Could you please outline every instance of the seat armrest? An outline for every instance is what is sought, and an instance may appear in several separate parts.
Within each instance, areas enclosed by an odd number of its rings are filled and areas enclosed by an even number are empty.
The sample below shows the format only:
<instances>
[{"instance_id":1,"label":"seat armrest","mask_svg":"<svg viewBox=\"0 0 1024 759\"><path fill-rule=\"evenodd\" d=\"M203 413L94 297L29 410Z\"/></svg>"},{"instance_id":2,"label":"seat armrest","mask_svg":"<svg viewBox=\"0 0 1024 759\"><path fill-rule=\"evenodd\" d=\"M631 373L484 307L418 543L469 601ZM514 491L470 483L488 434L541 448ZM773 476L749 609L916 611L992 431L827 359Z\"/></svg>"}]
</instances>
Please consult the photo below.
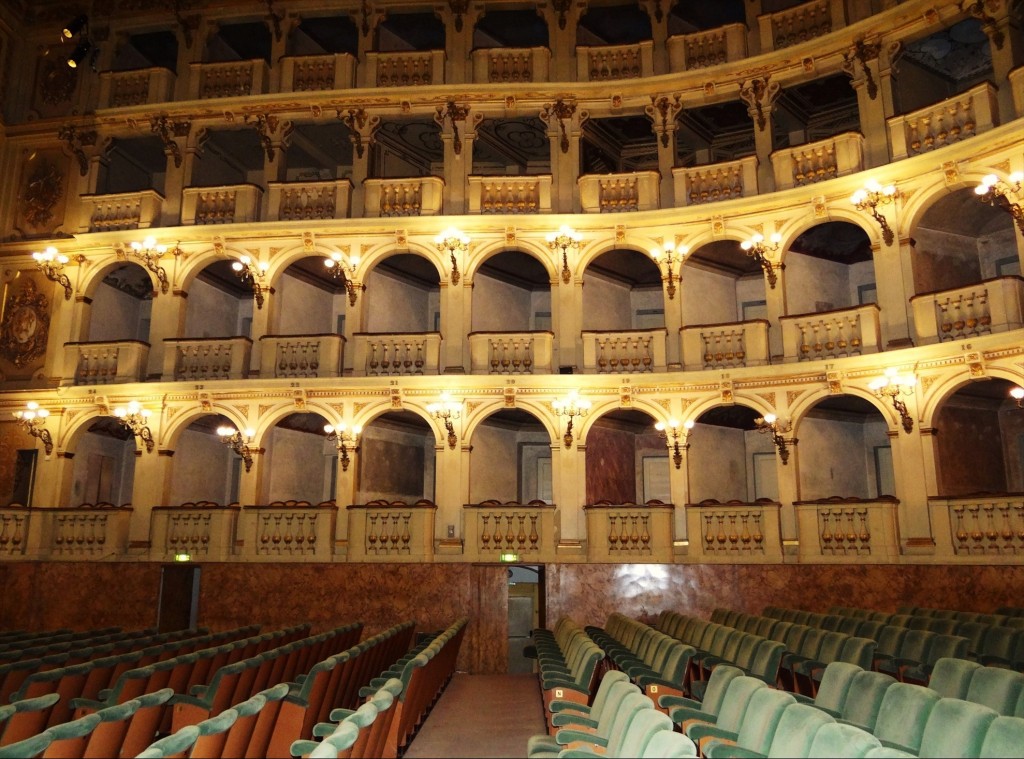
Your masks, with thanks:
<instances>
[{"instance_id":1,"label":"seat armrest","mask_svg":"<svg viewBox=\"0 0 1024 759\"><path fill-rule=\"evenodd\" d=\"M551 724L556 727L566 727L570 728L585 727L596 729L598 726L598 720L583 716L583 715L566 711L552 715Z\"/></svg>"},{"instance_id":2,"label":"seat armrest","mask_svg":"<svg viewBox=\"0 0 1024 759\"><path fill-rule=\"evenodd\" d=\"M763 759L766 755L736 745L719 743L709 746L705 749L704 756L708 759Z\"/></svg>"},{"instance_id":3,"label":"seat armrest","mask_svg":"<svg viewBox=\"0 0 1024 759\"><path fill-rule=\"evenodd\" d=\"M695 723L687 729L686 734L695 743L699 743L701 739L709 737L712 738L721 738L733 741L737 739L738 733L720 728L713 724L703 723Z\"/></svg>"},{"instance_id":4,"label":"seat armrest","mask_svg":"<svg viewBox=\"0 0 1024 759\"><path fill-rule=\"evenodd\" d=\"M668 695L659 696L658 704L660 708L667 709L682 708L684 707L696 710L700 710L701 702L694 699L682 696Z\"/></svg>"}]
</instances>

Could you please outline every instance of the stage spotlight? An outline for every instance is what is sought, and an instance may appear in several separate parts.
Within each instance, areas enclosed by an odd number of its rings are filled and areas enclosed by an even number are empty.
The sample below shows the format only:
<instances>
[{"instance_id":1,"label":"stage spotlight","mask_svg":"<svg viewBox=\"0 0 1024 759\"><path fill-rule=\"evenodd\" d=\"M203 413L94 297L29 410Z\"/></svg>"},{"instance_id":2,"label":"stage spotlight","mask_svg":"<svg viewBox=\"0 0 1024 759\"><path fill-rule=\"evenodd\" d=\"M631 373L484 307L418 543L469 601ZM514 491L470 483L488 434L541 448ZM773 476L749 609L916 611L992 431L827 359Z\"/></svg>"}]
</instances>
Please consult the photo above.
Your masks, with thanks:
<instances>
[{"instance_id":1,"label":"stage spotlight","mask_svg":"<svg viewBox=\"0 0 1024 759\"><path fill-rule=\"evenodd\" d=\"M70 68L77 68L89 52L92 47L91 43L87 40L82 40L76 47L68 59L67 64Z\"/></svg>"},{"instance_id":2,"label":"stage spotlight","mask_svg":"<svg viewBox=\"0 0 1024 759\"><path fill-rule=\"evenodd\" d=\"M62 33L65 38L69 39L82 30L86 25L88 20L86 15L79 15L73 19L70 23L63 28Z\"/></svg>"}]
</instances>

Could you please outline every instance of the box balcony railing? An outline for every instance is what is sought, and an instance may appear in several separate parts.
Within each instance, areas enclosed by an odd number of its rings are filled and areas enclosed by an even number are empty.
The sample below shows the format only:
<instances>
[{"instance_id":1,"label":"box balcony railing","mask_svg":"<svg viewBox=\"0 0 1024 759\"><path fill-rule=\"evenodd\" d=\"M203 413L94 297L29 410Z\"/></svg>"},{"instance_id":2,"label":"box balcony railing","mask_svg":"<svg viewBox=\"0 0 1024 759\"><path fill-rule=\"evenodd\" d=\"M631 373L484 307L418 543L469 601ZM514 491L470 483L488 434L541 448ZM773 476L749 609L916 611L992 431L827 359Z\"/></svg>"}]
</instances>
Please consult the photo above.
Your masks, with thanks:
<instances>
[{"instance_id":1,"label":"box balcony railing","mask_svg":"<svg viewBox=\"0 0 1024 759\"><path fill-rule=\"evenodd\" d=\"M23 506L14 504L0 508L0 558L7 560L25 558L29 540L30 515L42 511L38 509L31 510Z\"/></svg>"},{"instance_id":2,"label":"box balcony railing","mask_svg":"<svg viewBox=\"0 0 1024 759\"><path fill-rule=\"evenodd\" d=\"M712 29L681 35L674 35L668 38L667 42L670 70L675 73L715 66L745 58L747 54L745 23L734 23Z\"/></svg>"},{"instance_id":3,"label":"box balcony railing","mask_svg":"<svg viewBox=\"0 0 1024 759\"><path fill-rule=\"evenodd\" d=\"M471 374L550 374L552 370L553 344L554 334L549 331L532 331L528 332L482 332L469 334Z\"/></svg>"},{"instance_id":4,"label":"box balcony railing","mask_svg":"<svg viewBox=\"0 0 1024 759\"><path fill-rule=\"evenodd\" d=\"M576 46L577 63L577 81L602 81L643 78L653 76L653 41L646 40L638 43L625 45L592 47L586 46Z\"/></svg>"},{"instance_id":5,"label":"box balcony railing","mask_svg":"<svg viewBox=\"0 0 1024 759\"><path fill-rule=\"evenodd\" d=\"M64 343L65 365L70 374L62 379L62 385L92 385L139 382L145 380L150 347L146 342L134 340L104 342L82 342Z\"/></svg>"},{"instance_id":6,"label":"box balcony railing","mask_svg":"<svg viewBox=\"0 0 1024 759\"><path fill-rule=\"evenodd\" d=\"M183 189L181 219L182 225L197 225L259 222L263 190L259 186L245 184L244 185L215 187L193 187Z\"/></svg>"},{"instance_id":7,"label":"box balcony railing","mask_svg":"<svg viewBox=\"0 0 1024 759\"><path fill-rule=\"evenodd\" d=\"M473 81L477 83L524 83L549 81L549 75L551 52L547 47L532 47L530 48L484 48L473 50L471 54Z\"/></svg>"},{"instance_id":8,"label":"box balcony railing","mask_svg":"<svg viewBox=\"0 0 1024 759\"><path fill-rule=\"evenodd\" d=\"M288 92L323 91L341 89L352 89L355 85L356 58L347 52L334 54L302 56L286 56L281 59L281 91Z\"/></svg>"},{"instance_id":9,"label":"box balcony railing","mask_svg":"<svg viewBox=\"0 0 1024 759\"><path fill-rule=\"evenodd\" d=\"M919 344L954 341L991 333L1008 331L1024 326L1024 278L1016 275L1006 275L957 289L920 294L911 298L916 340Z\"/></svg>"},{"instance_id":10,"label":"box balcony railing","mask_svg":"<svg viewBox=\"0 0 1024 759\"><path fill-rule=\"evenodd\" d=\"M151 514L151 558L160 561L168 561L179 555L188 555L194 560L227 561L233 553L239 508L237 504L222 506L210 501L186 502L178 506L164 506L154 507Z\"/></svg>"},{"instance_id":11,"label":"box balcony railing","mask_svg":"<svg viewBox=\"0 0 1024 759\"><path fill-rule=\"evenodd\" d=\"M784 361L801 361L876 353L881 350L880 310L877 304L871 303L852 308L805 314L785 316L779 319L782 330Z\"/></svg>"},{"instance_id":12,"label":"box balcony railing","mask_svg":"<svg viewBox=\"0 0 1024 759\"><path fill-rule=\"evenodd\" d=\"M338 509L332 500L315 505L301 501L276 501L265 505L252 505L243 507L238 518L237 529L242 541L240 554L245 560L298 561L331 561L334 551L334 537Z\"/></svg>"},{"instance_id":13,"label":"box balcony railing","mask_svg":"<svg viewBox=\"0 0 1024 759\"><path fill-rule=\"evenodd\" d=\"M766 365L769 361L770 351L768 340L769 322L763 318L743 322L688 326L681 328L684 370L719 369Z\"/></svg>"},{"instance_id":14,"label":"box balcony railing","mask_svg":"<svg viewBox=\"0 0 1024 759\"><path fill-rule=\"evenodd\" d=\"M540 501L532 501L527 504L488 500L475 504L466 504L463 509L465 542L464 547L464 556L475 561L498 561L502 554L515 554L520 562L554 562L559 538L559 515L556 506Z\"/></svg>"},{"instance_id":15,"label":"box balcony railing","mask_svg":"<svg viewBox=\"0 0 1024 759\"><path fill-rule=\"evenodd\" d=\"M601 502L584 506L587 529L587 559L592 562L636 562L671 563L674 538L672 527L673 523L674 505L652 500L645 504L626 503L620 504Z\"/></svg>"},{"instance_id":16,"label":"box balcony railing","mask_svg":"<svg viewBox=\"0 0 1024 759\"><path fill-rule=\"evenodd\" d=\"M626 331L582 331L583 351L583 369L585 373L607 374L661 372L667 369L666 347L667 343L667 330L663 328Z\"/></svg>"},{"instance_id":17,"label":"box balcony railing","mask_svg":"<svg viewBox=\"0 0 1024 759\"><path fill-rule=\"evenodd\" d=\"M551 197L552 175L538 175L536 176L472 176L468 177L469 187L469 214L545 214L551 212Z\"/></svg>"},{"instance_id":18,"label":"box balcony railing","mask_svg":"<svg viewBox=\"0 0 1024 759\"><path fill-rule=\"evenodd\" d=\"M442 213L444 181L437 177L423 177L406 179L368 179L364 181L365 217L432 216Z\"/></svg>"},{"instance_id":19,"label":"box balcony railing","mask_svg":"<svg viewBox=\"0 0 1024 759\"><path fill-rule=\"evenodd\" d=\"M434 534L437 505L424 499L411 504L401 501L374 500L368 503L348 506L348 561L373 562L411 561L415 562L432 561L434 554Z\"/></svg>"},{"instance_id":20,"label":"box balcony railing","mask_svg":"<svg viewBox=\"0 0 1024 759\"><path fill-rule=\"evenodd\" d=\"M585 213L597 213L654 210L660 208L660 177L658 171L641 171L629 173L608 175L585 175L577 178L582 209Z\"/></svg>"},{"instance_id":21,"label":"box balcony railing","mask_svg":"<svg viewBox=\"0 0 1024 759\"><path fill-rule=\"evenodd\" d=\"M707 561L741 562L782 561L782 546L780 526L780 503L764 499L753 502L731 501L723 503L710 499L697 504L688 506L686 515L687 531L689 538L689 555Z\"/></svg>"},{"instance_id":22,"label":"box balcony railing","mask_svg":"<svg viewBox=\"0 0 1024 759\"><path fill-rule=\"evenodd\" d=\"M260 348L261 352L260 373L261 378L301 378L338 377L342 375L342 362L345 337L334 334L322 334L320 335L267 335L260 338Z\"/></svg>"},{"instance_id":23,"label":"box balcony railing","mask_svg":"<svg viewBox=\"0 0 1024 759\"><path fill-rule=\"evenodd\" d=\"M1009 84L1011 88L1016 115L1020 117L1024 116L1024 66L1019 66L1010 72L1008 76Z\"/></svg>"},{"instance_id":24,"label":"box balcony railing","mask_svg":"<svg viewBox=\"0 0 1024 759\"><path fill-rule=\"evenodd\" d=\"M349 218L352 189L351 181L346 179L306 182L269 182L267 190L268 221L320 220Z\"/></svg>"},{"instance_id":25,"label":"box balcony railing","mask_svg":"<svg viewBox=\"0 0 1024 759\"><path fill-rule=\"evenodd\" d=\"M893 117L887 120L893 159L898 160L911 156L931 151L990 130L999 124L998 116L997 90L993 84L985 82L964 92L911 113Z\"/></svg>"},{"instance_id":26,"label":"box balcony railing","mask_svg":"<svg viewBox=\"0 0 1024 759\"><path fill-rule=\"evenodd\" d=\"M98 195L80 195L80 208L78 229L80 233L146 229L159 226L164 198L160 193L152 190L134 192Z\"/></svg>"},{"instance_id":27,"label":"box balcony railing","mask_svg":"<svg viewBox=\"0 0 1024 759\"><path fill-rule=\"evenodd\" d=\"M785 10L758 16L761 43L763 51L782 49L826 35L832 31L834 22L830 0L814 0ZM840 18L835 20L837 27L842 25L841 8Z\"/></svg>"},{"instance_id":28,"label":"box balcony railing","mask_svg":"<svg viewBox=\"0 0 1024 759\"><path fill-rule=\"evenodd\" d=\"M889 495L873 499L833 497L824 499L794 502L799 538L799 557L801 562L827 563L868 562L891 563L897 561L900 551L898 517L899 500Z\"/></svg>"},{"instance_id":29,"label":"box balcony railing","mask_svg":"<svg viewBox=\"0 0 1024 759\"><path fill-rule=\"evenodd\" d=\"M982 493L957 496L941 496L928 498L936 555L946 558L959 557L966 559L987 562L1002 558L1017 564L1024 553L1024 493L1011 492L1007 493Z\"/></svg>"},{"instance_id":30,"label":"box balcony railing","mask_svg":"<svg viewBox=\"0 0 1024 759\"><path fill-rule=\"evenodd\" d=\"M147 68L121 71L104 71L99 74L100 89L98 99L99 109L116 108L170 102L173 98L176 75L173 71L162 67Z\"/></svg>"},{"instance_id":31,"label":"box balcony railing","mask_svg":"<svg viewBox=\"0 0 1024 759\"><path fill-rule=\"evenodd\" d=\"M435 331L415 333L358 333L354 335L353 358L353 372L359 376L435 375L439 373L441 335Z\"/></svg>"},{"instance_id":32,"label":"box balcony railing","mask_svg":"<svg viewBox=\"0 0 1024 759\"><path fill-rule=\"evenodd\" d=\"M411 51L366 52L365 81L362 86L373 87L413 87L444 83L444 74L445 54L443 50Z\"/></svg>"},{"instance_id":33,"label":"box balcony railing","mask_svg":"<svg viewBox=\"0 0 1024 759\"><path fill-rule=\"evenodd\" d=\"M757 174L757 156L750 156L735 161L688 168L676 168L672 169L676 205L693 205L758 195Z\"/></svg>"},{"instance_id":34,"label":"box balcony railing","mask_svg":"<svg viewBox=\"0 0 1024 759\"><path fill-rule=\"evenodd\" d=\"M773 152L771 156L776 186L780 190L807 185L860 171L864 168L863 154L865 141L863 135L856 133L846 133L830 138Z\"/></svg>"},{"instance_id":35,"label":"box balcony railing","mask_svg":"<svg viewBox=\"0 0 1024 759\"><path fill-rule=\"evenodd\" d=\"M252 347L252 339L242 336L219 338L166 338L165 343L162 373L163 381L205 381L219 379L242 379L248 376Z\"/></svg>"},{"instance_id":36,"label":"box balcony railing","mask_svg":"<svg viewBox=\"0 0 1024 759\"><path fill-rule=\"evenodd\" d=\"M48 508L35 510L38 519L33 523L33 529L40 529L40 550L52 558L99 559L124 556L127 550L130 520L133 510L130 506L117 506L107 503L99 503L67 508Z\"/></svg>"},{"instance_id":37,"label":"box balcony railing","mask_svg":"<svg viewBox=\"0 0 1024 759\"><path fill-rule=\"evenodd\" d=\"M190 100L237 97L266 94L268 85L270 68L266 61L262 59L221 62L202 62L190 64Z\"/></svg>"}]
</instances>

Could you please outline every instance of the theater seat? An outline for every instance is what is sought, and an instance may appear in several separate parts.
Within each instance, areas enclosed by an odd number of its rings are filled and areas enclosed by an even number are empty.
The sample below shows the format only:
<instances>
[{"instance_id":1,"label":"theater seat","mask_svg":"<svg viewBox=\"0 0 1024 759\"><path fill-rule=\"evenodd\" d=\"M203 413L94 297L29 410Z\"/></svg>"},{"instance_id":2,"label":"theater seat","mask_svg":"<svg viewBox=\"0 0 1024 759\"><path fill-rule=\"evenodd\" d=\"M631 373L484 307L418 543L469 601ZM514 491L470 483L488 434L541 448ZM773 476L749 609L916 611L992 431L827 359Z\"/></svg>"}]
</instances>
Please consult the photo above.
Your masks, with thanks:
<instances>
[{"instance_id":1,"label":"theater seat","mask_svg":"<svg viewBox=\"0 0 1024 759\"><path fill-rule=\"evenodd\" d=\"M816 731L807 756L812 757L834 757L838 759L858 759L867 755L870 750L881 748L881 742L870 733L854 726L837 722L823 725Z\"/></svg>"},{"instance_id":2,"label":"theater seat","mask_svg":"<svg viewBox=\"0 0 1024 759\"><path fill-rule=\"evenodd\" d=\"M639 759L683 759L697 756L696 745L686 736L672 730L660 730L653 735L644 750L639 755Z\"/></svg>"},{"instance_id":3,"label":"theater seat","mask_svg":"<svg viewBox=\"0 0 1024 759\"><path fill-rule=\"evenodd\" d=\"M927 685L934 690L942 697L958 698L965 699L974 673L978 669L983 666L976 662L961 658L944 657L937 660L933 668Z\"/></svg>"},{"instance_id":4,"label":"theater seat","mask_svg":"<svg viewBox=\"0 0 1024 759\"><path fill-rule=\"evenodd\" d=\"M874 730L886 691L898 681L886 674L870 671L865 671L856 674L851 682L850 689L842 710L842 720L847 723L861 728L870 732Z\"/></svg>"},{"instance_id":5,"label":"theater seat","mask_svg":"<svg viewBox=\"0 0 1024 759\"><path fill-rule=\"evenodd\" d=\"M913 753L917 753L920 748L926 727L936 704L941 700L938 694L927 687L897 682L891 685L885 692L874 728L871 732L886 746Z\"/></svg>"},{"instance_id":6,"label":"theater seat","mask_svg":"<svg viewBox=\"0 0 1024 759\"><path fill-rule=\"evenodd\" d=\"M1024 753L1024 719L1017 717L999 716L989 724L979 755L983 759L1016 759Z\"/></svg>"},{"instance_id":7,"label":"theater seat","mask_svg":"<svg viewBox=\"0 0 1024 759\"><path fill-rule=\"evenodd\" d=\"M715 736L701 745L703 755L709 759L720 759L731 754L732 750L737 747L761 754L767 755L780 720L785 710L790 706L796 704L793 694L769 688L763 688L753 695L740 730L733 739ZM819 714L828 717L819 710L815 710Z\"/></svg>"},{"instance_id":8,"label":"theater seat","mask_svg":"<svg viewBox=\"0 0 1024 759\"><path fill-rule=\"evenodd\" d=\"M931 711L922 739L918 755L923 758L933 758L946 757L952 759L969 759L980 756L981 748L990 725L999 715L992 709L983 705L957 699L940 699Z\"/></svg>"},{"instance_id":9,"label":"theater seat","mask_svg":"<svg viewBox=\"0 0 1024 759\"><path fill-rule=\"evenodd\" d=\"M992 708L999 715L1012 716L1024 686L1024 674L1002 668L982 666L973 672L965 700Z\"/></svg>"}]
</instances>

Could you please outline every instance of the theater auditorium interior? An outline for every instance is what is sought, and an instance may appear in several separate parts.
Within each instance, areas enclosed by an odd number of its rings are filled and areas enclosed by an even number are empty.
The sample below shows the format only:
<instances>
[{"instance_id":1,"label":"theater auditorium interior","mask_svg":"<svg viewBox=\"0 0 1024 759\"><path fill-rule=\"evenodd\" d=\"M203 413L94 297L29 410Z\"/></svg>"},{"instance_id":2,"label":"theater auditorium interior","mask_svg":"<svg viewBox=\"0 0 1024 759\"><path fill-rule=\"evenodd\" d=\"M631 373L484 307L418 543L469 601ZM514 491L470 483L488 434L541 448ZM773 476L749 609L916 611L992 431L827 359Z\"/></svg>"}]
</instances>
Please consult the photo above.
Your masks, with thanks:
<instances>
[{"instance_id":1,"label":"theater auditorium interior","mask_svg":"<svg viewBox=\"0 0 1024 759\"><path fill-rule=\"evenodd\" d=\"M1022 0L639 0L0 0L0 642L0 757L512 756L1020 756L1024 738L1024 9Z\"/></svg>"}]
</instances>

